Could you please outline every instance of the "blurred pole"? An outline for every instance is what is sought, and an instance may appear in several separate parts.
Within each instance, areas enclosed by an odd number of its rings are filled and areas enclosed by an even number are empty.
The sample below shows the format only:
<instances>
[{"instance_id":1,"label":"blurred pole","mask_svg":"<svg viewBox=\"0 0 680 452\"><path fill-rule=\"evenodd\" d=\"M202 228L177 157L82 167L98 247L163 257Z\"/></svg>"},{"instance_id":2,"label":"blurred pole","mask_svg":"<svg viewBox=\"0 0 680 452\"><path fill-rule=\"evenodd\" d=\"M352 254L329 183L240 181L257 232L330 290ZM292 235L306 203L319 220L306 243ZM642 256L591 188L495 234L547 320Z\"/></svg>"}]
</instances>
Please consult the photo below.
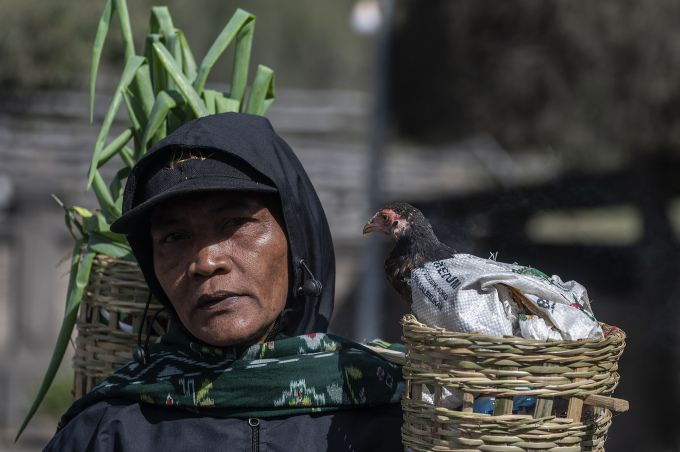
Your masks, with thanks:
<instances>
[{"instance_id":1,"label":"blurred pole","mask_svg":"<svg viewBox=\"0 0 680 452\"><path fill-rule=\"evenodd\" d=\"M383 153L387 136L389 117L389 67L391 24L393 5L393 0L359 0L356 5L353 23L373 24L373 30L378 32L375 43L376 49L374 76L374 96L373 115L369 132L368 167L367 175L368 209L365 216L367 221L384 203L382 172L383 166ZM369 237L364 244L361 276L359 280L359 300L355 324L355 339L359 341L370 340L379 337L383 334L382 323L382 303L385 284L385 278L383 266L384 254L381 237ZM356 13L359 8L364 8L366 20L356 21ZM375 12L379 14L376 28Z\"/></svg>"}]
</instances>

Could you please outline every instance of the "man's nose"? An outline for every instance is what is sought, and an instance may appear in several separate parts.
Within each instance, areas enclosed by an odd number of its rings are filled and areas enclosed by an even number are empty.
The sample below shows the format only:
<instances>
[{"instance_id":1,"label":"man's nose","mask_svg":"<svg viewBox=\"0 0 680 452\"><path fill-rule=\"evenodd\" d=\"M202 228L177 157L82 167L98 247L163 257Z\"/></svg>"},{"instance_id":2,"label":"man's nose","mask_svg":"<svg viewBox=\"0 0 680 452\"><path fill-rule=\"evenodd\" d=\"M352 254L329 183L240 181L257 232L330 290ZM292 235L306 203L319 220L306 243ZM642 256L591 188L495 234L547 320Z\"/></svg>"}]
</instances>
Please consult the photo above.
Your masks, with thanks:
<instances>
[{"instance_id":1,"label":"man's nose","mask_svg":"<svg viewBox=\"0 0 680 452\"><path fill-rule=\"evenodd\" d=\"M192 276L210 276L221 273L228 273L231 269L232 263L226 246L222 243L214 243L199 246L194 255L193 261L190 265L189 270Z\"/></svg>"}]
</instances>

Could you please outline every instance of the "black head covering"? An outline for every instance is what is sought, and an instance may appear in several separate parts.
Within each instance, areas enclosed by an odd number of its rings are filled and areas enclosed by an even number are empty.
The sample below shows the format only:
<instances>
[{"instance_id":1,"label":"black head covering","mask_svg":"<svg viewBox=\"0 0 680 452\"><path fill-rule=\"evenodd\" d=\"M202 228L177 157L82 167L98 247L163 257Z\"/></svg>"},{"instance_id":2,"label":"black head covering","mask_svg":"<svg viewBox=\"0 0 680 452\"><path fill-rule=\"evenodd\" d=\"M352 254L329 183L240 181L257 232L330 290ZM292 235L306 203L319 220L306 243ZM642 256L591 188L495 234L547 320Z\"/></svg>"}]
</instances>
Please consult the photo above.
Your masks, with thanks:
<instances>
[{"instance_id":1,"label":"black head covering","mask_svg":"<svg viewBox=\"0 0 680 452\"><path fill-rule=\"evenodd\" d=\"M275 338L281 338L327 330L333 308L335 276L335 258L329 227L319 199L305 171L292 150L275 132L266 117L237 113L225 113L200 118L187 123L156 144L132 169L125 188L122 217L111 225L111 231L125 233L149 287L154 295L178 321L176 313L156 278L153 266L153 254L148 217L153 207L161 200L184 193L211 190L248 190L278 193L280 200L288 239L293 275L286 308L280 316ZM182 184L160 175L171 153L182 153L196 157L182 170L187 173ZM300 295L297 290L310 277L299 263L302 259L323 288L319 297Z\"/></svg>"}]
</instances>

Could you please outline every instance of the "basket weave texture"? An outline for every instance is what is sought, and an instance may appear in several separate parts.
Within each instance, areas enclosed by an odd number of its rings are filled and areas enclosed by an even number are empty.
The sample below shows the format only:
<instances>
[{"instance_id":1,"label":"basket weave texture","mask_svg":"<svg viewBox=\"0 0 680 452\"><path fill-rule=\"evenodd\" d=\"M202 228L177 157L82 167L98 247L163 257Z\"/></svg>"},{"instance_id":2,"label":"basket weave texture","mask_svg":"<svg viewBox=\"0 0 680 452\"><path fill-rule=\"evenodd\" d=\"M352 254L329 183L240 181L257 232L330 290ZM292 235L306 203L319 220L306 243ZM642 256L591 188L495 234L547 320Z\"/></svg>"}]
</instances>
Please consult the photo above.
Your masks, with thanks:
<instances>
[{"instance_id":1,"label":"basket weave texture","mask_svg":"<svg viewBox=\"0 0 680 452\"><path fill-rule=\"evenodd\" d=\"M74 384L74 394L76 399L88 392L97 384L109 376L119 367L132 359L132 351L137 345L139 329L141 325L143 311L149 295L149 290L137 263L98 254L94 259L89 280L84 292L76 325L77 334L76 347L73 363L75 377ZM151 340L167 332L170 327L169 317L164 310L158 317L152 328ZM146 340L147 327L154 312L163 307L152 297L142 336L142 342Z\"/></svg>"},{"instance_id":2,"label":"basket weave texture","mask_svg":"<svg viewBox=\"0 0 680 452\"><path fill-rule=\"evenodd\" d=\"M402 438L405 448L415 451L458 451L477 450L491 452L531 452L544 451L559 452L604 451L604 441L611 423L612 415L610 409L582 404L588 395L611 396L619 381L617 362L624 349L626 334L617 328L602 339L571 341L543 341L512 337L496 338L478 334L453 333L439 328L431 328L417 321L413 315L407 315L402 321L404 341L407 349L406 362L403 371L407 386L402 402L404 417ZM517 395L536 396L537 402L534 414L512 414L512 398ZM482 395L496 397L493 415L473 413L473 397ZM457 390L462 390L463 406L457 410L445 407L445 395ZM432 397L423 400L423 390Z\"/></svg>"}]
</instances>

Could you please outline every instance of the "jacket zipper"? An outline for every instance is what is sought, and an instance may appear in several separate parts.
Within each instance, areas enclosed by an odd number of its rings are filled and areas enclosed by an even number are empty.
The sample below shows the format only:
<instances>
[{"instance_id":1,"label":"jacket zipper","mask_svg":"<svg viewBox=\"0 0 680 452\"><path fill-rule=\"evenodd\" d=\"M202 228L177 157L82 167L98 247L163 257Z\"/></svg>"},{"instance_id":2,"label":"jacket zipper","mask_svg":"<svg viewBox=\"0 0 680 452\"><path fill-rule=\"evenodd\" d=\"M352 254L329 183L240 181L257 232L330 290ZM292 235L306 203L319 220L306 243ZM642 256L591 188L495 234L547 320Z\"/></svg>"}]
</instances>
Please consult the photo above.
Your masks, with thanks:
<instances>
[{"instance_id":1,"label":"jacket zipper","mask_svg":"<svg viewBox=\"0 0 680 452\"><path fill-rule=\"evenodd\" d=\"M253 418L249 418L248 423L252 429L252 452L259 452L259 419Z\"/></svg>"}]
</instances>

